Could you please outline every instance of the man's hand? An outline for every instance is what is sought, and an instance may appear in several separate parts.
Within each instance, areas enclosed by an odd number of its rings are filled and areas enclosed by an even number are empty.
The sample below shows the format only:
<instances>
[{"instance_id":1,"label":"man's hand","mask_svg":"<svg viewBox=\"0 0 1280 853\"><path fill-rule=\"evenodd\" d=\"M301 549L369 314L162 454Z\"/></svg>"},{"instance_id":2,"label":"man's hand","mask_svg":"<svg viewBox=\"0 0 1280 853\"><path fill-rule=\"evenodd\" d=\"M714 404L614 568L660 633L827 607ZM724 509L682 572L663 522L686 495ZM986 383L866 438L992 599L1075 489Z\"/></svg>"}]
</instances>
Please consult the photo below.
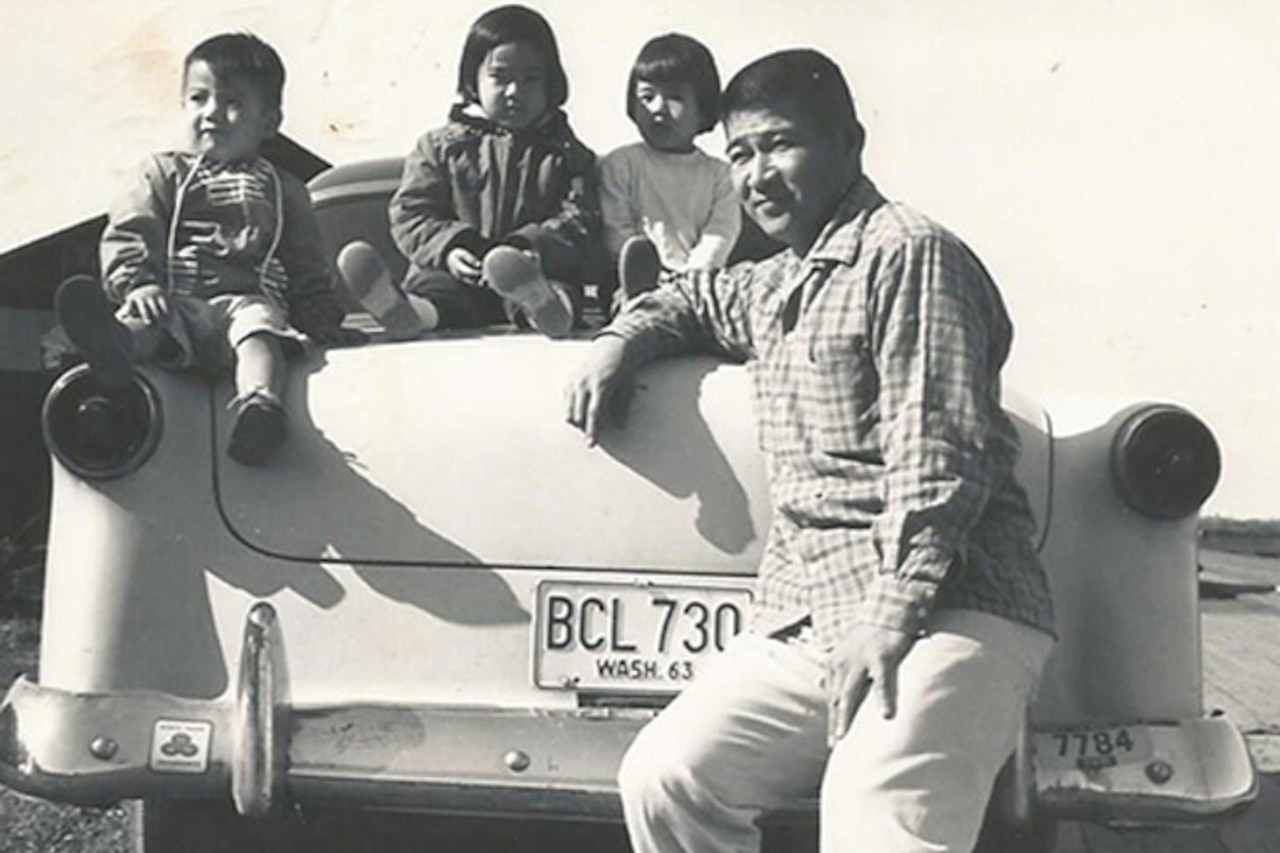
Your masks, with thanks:
<instances>
[{"instance_id":1,"label":"man's hand","mask_svg":"<svg viewBox=\"0 0 1280 853\"><path fill-rule=\"evenodd\" d=\"M146 284L133 289L126 295L121 311L121 315L139 318L149 325L156 323L168 313L167 296L164 289L158 284Z\"/></svg>"},{"instance_id":2,"label":"man's hand","mask_svg":"<svg viewBox=\"0 0 1280 853\"><path fill-rule=\"evenodd\" d=\"M603 425L603 415L610 411L619 424L623 422L631 390L630 377L624 366L624 354L625 344L622 339L608 335L595 339L589 349L587 357L571 376L565 390L566 421L584 432L589 445L594 445Z\"/></svg>"},{"instance_id":3,"label":"man's hand","mask_svg":"<svg viewBox=\"0 0 1280 853\"><path fill-rule=\"evenodd\" d=\"M450 250L446 256L446 266L451 275L466 284L475 285L479 283L482 268L481 261L474 252L464 247L459 246Z\"/></svg>"},{"instance_id":4,"label":"man's hand","mask_svg":"<svg viewBox=\"0 0 1280 853\"><path fill-rule=\"evenodd\" d=\"M869 692L874 692L883 717L890 720L896 713L898 666L916 640L912 634L879 625L858 624L832 649L825 662L825 685L829 695L828 746L834 746L848 730L856 712Z\"/></svg>"}]
</instances>

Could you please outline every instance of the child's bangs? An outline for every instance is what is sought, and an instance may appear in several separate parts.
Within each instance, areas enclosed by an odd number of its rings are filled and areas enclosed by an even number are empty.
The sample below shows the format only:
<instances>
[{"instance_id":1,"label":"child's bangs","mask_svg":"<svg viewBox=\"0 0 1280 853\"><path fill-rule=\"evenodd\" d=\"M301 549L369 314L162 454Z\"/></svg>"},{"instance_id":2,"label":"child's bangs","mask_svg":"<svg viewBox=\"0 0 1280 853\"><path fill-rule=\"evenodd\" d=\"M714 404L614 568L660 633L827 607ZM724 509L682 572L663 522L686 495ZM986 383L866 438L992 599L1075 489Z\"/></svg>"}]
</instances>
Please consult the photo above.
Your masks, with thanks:
<instances>
[{"instance_id":1,"label":"child's bangs","mask_svg":"<svg viewBox=\"0 0 1280 853\"><path fill-rule=\"evenodd\" d=\"M641 58L636 61L633 71L633 77L637 82L642 81L654 84L695 83L694 74L688 63L678 56L662 56L650 58Z\"/></svg>"}]
</instances>

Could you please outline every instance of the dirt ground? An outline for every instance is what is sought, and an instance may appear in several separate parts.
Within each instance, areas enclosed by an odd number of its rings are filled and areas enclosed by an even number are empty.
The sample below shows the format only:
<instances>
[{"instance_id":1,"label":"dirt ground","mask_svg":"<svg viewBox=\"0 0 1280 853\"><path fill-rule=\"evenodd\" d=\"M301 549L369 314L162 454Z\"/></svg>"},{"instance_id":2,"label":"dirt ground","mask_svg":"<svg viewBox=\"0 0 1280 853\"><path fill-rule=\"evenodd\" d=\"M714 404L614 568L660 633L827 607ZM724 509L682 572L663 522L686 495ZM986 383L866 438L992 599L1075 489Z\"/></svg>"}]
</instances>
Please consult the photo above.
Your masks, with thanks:
<instances>
[{"instance_id":1,"label":"dirt ground","mask_svg":"<svg viewBox=\"0 0 1280 853\"><path fill-rule=\"evenodd\" d=\"M0 786L0 851L7 853L114 853L127 850L126 835L127 817L123 809L85 809L54 804L20 795ZM6 688L19 673L35 674L38 637L38 621L34 616L14 614L11 604L7 613L0 609L0 684Z\"/></svg>"}]
</instances>

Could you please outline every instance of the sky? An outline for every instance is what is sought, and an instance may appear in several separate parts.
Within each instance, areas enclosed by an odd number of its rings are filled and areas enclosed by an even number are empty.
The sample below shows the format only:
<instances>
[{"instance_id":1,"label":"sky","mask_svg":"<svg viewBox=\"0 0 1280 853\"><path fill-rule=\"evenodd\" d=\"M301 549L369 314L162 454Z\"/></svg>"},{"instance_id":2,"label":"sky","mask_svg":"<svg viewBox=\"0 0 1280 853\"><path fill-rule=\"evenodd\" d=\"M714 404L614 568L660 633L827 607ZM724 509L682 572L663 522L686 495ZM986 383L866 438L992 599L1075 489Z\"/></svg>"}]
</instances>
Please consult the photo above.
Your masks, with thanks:
<instances>
[{"instance_id":1,"label":"sky","mask_svg":"<svg viewBox=\"0 0 1280 853\"><path fill-rule=\"evenodd\" d=\"M965 4L942 0L536 0L557 34L571 87L567 111L578 135L600 155L637 137L623 108L627 69L645 39L672 30L694 35L710 46L725 80L750 60L780 47L816 46L844 67L868 132L865 167L882 191L931 215L973 245L1001 286L1018 331L1007 382L1032 396L1173 401L1191 408L1211 425L1223 449L1224 473L1208 513L1280 519L1280 455L1269 433L1280 416L1280 133L1280 5L1270 0L994 0ZM225 30L252 30L279 48L289 69L283 131L333 162L405 154L422 131L441 123L449 105L465 30L490 3L386 0L208 0L194 5L167 0L8 0L0 43L0 252L101 212L121 182L148 151L173 145L181 121L178 96L182 56L200 39ZM700 139L712 154L723 150L718 130Z\"/></svg>"}]
</instances>

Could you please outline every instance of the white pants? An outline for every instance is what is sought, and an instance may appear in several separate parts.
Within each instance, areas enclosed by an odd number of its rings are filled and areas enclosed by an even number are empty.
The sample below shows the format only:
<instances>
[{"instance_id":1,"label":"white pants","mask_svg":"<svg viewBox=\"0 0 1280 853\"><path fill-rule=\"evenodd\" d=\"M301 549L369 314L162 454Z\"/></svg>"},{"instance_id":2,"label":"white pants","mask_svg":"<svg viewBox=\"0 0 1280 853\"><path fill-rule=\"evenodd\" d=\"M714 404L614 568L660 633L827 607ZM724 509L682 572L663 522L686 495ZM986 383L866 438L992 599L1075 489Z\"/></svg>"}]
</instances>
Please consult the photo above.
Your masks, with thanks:
<instances>
[{"instance_id":1,"label":"white pants","mask_svg":"<svg viewBox=\"0 0 1280 853\"><path fill-rule=\"evenodd\" d=\"M900 664L897 715L885 721L873 696L864 701L845 737L831 750L826 745L828 695L820 685L822 654L809 645L745 634L640 733L623 760L619 778L627 827L636 853L691 853L759 850L761 835L756 822L763 812L820 792L820 835L822 852L913 853L920 851L971 851L998 771L1014 750L1028 703L1053 642L1050 636L1021 624L974 611L942 611Z\"/></svg>"}]
</instances>

